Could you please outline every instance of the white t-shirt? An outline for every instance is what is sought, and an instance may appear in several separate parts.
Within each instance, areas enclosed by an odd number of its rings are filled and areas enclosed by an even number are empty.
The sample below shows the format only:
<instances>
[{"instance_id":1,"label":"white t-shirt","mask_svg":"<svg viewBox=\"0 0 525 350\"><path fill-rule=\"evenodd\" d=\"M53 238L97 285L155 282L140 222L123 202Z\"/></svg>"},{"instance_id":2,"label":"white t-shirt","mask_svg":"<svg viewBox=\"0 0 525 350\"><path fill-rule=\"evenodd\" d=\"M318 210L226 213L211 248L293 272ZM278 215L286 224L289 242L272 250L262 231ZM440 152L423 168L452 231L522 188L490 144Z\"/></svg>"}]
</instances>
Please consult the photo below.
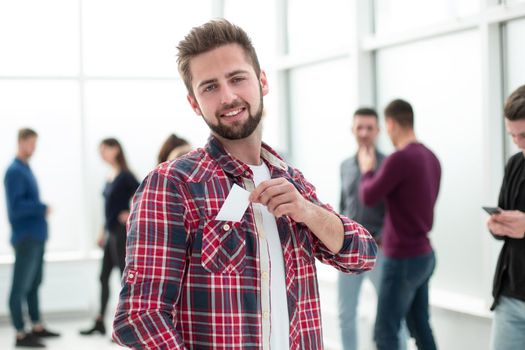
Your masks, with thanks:
<instances>
[{"instance_id":1,"label":"white t-shirt","mask_svg":"<svg viewBox=\"0 0 525 350\"><path fill-rule=\"evenodd\" d=\"M289 320L287 299L285 273L283 253L277 226L276 219L267 209L267 207L260 204L253 204L261 209L263 220L263 225L267 238L271 269L270 272L270 319L271 323L270 342L270 349L289 349ZM263 161L262 165L250 167L254 175L254 181L256 187L262 182L271 179L270 171Z\"/></svg>"}]
</instances>

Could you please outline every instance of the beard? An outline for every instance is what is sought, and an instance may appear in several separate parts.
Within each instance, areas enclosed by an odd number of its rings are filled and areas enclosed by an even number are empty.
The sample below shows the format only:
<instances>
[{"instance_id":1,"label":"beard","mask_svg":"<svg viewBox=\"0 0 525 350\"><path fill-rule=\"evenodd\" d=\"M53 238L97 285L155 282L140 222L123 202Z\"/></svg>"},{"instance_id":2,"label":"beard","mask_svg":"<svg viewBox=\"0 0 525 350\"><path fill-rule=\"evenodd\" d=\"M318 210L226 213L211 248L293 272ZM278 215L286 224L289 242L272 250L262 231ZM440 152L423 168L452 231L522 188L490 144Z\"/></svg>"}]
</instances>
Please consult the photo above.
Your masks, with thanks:
<instances>
[{"instance_id":1,"label":"beard","mask_svg":"<svg viewBox=\"0 0 525 350\"><path fill-rule=\"evenodd\" d=\"M230 126L223 124L220 116L220 112L216 113L215 117L218 122L217 124L213 124L205 118L203 118L211 130L224 139L235 140L243 139L251 135L257 128L262 118L263 110L263 101L261 93L259 108L252 116L251 111L251 106L245 102L235 102L224 107L223 109L246 108L249 114L247 120L243 122L239 121L234 123Z\"/></svg>"}]
</instances>

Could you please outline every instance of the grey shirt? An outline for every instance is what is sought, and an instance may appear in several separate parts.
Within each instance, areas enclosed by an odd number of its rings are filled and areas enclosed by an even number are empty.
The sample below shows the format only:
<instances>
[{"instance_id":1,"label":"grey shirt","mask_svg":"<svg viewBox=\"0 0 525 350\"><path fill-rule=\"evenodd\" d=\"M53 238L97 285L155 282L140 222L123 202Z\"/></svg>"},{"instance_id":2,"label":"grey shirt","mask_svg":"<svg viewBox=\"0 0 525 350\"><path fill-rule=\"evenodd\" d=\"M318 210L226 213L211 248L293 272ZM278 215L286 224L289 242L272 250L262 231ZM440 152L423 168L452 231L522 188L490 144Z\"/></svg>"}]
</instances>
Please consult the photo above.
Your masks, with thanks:
<instances>
[{"instance_id":1,"label":"grey shirt","mask_svg":"<svg viewBox=\"0 0 525 350\"><path fill-rule=\"evenodd\" d=\"M385 212L385 204L382 202L372 207L365 206L359 199L359 186L361 179L361 173L359 167L357 155L344 160L341 166L341 182L340 211L342 214L364 226L375 238L379 237L383 223ZM385 156L376 149L376 154L377 168L379 168Z\"/></svg>"}]
</instances>

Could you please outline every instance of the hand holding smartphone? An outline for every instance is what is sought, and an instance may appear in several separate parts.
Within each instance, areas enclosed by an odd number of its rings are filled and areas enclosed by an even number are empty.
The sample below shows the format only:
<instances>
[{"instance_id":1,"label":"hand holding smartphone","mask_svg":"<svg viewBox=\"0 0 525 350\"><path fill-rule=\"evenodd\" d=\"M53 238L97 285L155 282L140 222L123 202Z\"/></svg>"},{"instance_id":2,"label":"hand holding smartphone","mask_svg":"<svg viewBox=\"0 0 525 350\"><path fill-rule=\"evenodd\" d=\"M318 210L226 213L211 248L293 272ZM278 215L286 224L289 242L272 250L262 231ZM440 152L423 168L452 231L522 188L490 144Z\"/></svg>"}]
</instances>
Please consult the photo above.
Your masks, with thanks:
<instances>
[{"instance_id":1,"label":"hand holding smartphone","mask_svg":"<svg viewBox=\"0 0 525 350\"><path fill-rule=\"evenodd\" d=\"M501 213L501 209L497 207L489 207L483 206L482 208L490 215L496 215Z\"/></svg>"}]
</instances>

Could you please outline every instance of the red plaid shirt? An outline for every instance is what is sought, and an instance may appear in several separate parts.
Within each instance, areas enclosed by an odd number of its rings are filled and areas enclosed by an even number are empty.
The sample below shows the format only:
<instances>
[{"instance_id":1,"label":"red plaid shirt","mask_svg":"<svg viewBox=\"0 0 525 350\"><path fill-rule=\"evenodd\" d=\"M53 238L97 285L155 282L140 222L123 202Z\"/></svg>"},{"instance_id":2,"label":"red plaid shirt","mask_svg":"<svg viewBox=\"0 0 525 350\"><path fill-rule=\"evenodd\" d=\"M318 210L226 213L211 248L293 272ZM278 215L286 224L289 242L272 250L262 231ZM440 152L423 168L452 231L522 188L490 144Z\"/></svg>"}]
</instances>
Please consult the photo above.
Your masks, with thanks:
<instances>
[{"instance_id":1,"label":"red plaid shirt","mask_svg":"<svg viewBox=\"0 0 525 350\"><path fill-rule=\"evenodd\" d=\"M265 333L262 318L269 318L261 310L261 248L253 207L249 207L241 222L227 222L214 220L233 184L244 186L254 179L249 167L229 155L215 138L211 137L205 149L199 149L180 159L159 165L143 182L134 197L128 228L127 257L120 300L114 322L114 338L119 344L136 349L263 349ZM375 263L376 245L370 235L362 226L340 215L345 231L343 247L338 254L332 254L305 225L291 221L287 216L277 219L285 266L288 310L273 310L277 312L288 312L290 321L290 349L322 349L321 315L314 257L342 271L357 273L371 269ZM269 147L263 144L261 155L270 170L272 178L283 177L289 180L305 198L332 212L331 206L319 203L313 186L305 180L299 171L289 166Z\"/></svg>"}]
</instances>

